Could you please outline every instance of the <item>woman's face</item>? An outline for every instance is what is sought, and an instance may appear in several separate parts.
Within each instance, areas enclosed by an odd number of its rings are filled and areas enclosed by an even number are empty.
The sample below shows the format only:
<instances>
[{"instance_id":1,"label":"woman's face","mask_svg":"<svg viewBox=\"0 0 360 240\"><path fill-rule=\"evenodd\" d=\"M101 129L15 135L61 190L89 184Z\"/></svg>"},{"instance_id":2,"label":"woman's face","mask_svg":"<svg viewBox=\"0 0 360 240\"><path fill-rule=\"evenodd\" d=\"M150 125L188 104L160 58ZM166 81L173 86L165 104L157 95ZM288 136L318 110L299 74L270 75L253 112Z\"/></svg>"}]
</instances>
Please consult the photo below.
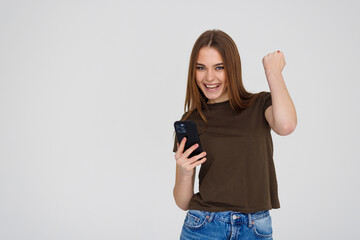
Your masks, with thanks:
<instances>
[{"instance_id":1,"label":"woman's face","mask_svg":"<svg viewBox=\"0 0 360 240\"><path fill-rule=\"evenodd\" d=\"M198 57L196 64L196 72L195 76L197 84L204 94L209 100L208 103L213 103L222 102L228 100L228 95L225 87L226 83L226 74L224 68L223 60L219 52L215 48L211 47L204 47L200 49Z\"/></svg>"}]
</instances>

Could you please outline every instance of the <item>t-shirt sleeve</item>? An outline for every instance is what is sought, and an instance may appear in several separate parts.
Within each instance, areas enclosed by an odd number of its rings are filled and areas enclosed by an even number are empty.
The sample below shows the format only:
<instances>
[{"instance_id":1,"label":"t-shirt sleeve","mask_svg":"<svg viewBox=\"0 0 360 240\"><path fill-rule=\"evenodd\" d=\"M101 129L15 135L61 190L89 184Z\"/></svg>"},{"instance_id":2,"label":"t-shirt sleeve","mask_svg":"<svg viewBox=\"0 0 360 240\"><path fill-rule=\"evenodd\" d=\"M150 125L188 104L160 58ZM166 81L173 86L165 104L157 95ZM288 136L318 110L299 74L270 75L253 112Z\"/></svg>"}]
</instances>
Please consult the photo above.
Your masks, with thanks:
<instances>
[{"instance_id":1,"label":"t-shirt sleeve","mask_svg":"<svg viewBox=\"0 0 360 240\"><path fill-rule=\"evenodd\" d=\"M174 143L173 150L174 154L177 150L177 141L178 143L177 137L175 132ZM184 119L186 114L188 114L186 113L188 112L184 113L180 120L180 121Z\"/></svg>"},{"instance_id":2,"label":"t-shirt sleeve","mask_svg":"<svg viewBox=\"0 0 360 240\"><path fill-rule=\"evenodd\" d=\"M264 100L263 109L263 113L265 113L266 109L270 106L272 105L272 101L271 94L270 92L265 92L264 95Z\"/></svg>"}]
</instances>

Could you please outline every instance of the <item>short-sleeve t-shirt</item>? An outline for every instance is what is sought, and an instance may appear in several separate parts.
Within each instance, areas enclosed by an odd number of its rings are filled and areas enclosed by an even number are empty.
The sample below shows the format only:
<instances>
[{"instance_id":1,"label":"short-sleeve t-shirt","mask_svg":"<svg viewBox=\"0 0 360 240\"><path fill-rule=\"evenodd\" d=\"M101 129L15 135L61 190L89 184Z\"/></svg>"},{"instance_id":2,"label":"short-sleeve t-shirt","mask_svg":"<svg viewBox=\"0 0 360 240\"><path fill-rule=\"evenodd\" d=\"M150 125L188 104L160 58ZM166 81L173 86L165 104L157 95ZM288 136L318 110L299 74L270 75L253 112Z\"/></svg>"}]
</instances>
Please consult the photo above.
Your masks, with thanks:
<instances>
[{"instance_id":1,"label":"short-sleeve t-shirt","mask_svg":"<svg viewBox=\"0 0 360 240\"><path fill-rule=\"evenodd\" d=\"M273 146L271 134L271 128L264 115L265 111L272 103L270 92L262 91L248 109L240 111L235 111L231 109L229 100L217 103L207 104L208 109L203 112L208 122L208 128L204 128L204 123L197 111L189 116L186 120L193 120L197 127L202 148L207 154L206 156L207 160L201 165L199 175L199 191L191 199L189 205L189 209L213 212L226 211L235 211L245 213L250 213L265 210L280 208L278 196L278 188L274 163L273 160ZM173 152L177 152L177 138L175 137ZM186 113L182 116L181 120L185 117Z\"/></svg>"}]
</instances>

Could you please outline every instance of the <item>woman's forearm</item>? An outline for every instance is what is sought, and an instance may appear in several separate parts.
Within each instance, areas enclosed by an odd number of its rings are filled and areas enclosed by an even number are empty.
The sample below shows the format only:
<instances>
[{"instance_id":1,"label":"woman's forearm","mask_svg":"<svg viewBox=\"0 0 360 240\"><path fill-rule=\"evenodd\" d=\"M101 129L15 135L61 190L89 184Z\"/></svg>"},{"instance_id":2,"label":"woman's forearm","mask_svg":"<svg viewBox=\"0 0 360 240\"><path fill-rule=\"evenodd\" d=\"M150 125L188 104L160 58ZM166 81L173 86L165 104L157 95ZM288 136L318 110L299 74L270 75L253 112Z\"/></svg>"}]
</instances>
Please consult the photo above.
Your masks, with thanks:
<instances>
[{"instance_id":1,"label":"woman's forearm","mask_svg":"<svg viewBox=\"0 0 360 240\"><path fill-rule=\"evenodd\" d=\"M194 168L194 171L192 176L186 176L182 175L177 166L176 169L176 176L175 185L173 191L173 195L176 203L178 207L185 211L188 209L188 206L191 199L194 194L194 184L195 174L196 168Z\"/></svg>"},{"instance_id":2,"label":"woman's forearm","mask_svg":"<svg viewBox=\"0 0 360 240\"><path fill-rule=\"evenodd\" d=\"M279 72L272 72L266 74L266 76L269 86L271 94L272 102L272 106L273 110L272 110L274 122L276 128L284 132L290 133L294 130L297 124L297 119L295 107L293 102L290 96L284 81L282 74Z\"/></svg>"}]
</instances>

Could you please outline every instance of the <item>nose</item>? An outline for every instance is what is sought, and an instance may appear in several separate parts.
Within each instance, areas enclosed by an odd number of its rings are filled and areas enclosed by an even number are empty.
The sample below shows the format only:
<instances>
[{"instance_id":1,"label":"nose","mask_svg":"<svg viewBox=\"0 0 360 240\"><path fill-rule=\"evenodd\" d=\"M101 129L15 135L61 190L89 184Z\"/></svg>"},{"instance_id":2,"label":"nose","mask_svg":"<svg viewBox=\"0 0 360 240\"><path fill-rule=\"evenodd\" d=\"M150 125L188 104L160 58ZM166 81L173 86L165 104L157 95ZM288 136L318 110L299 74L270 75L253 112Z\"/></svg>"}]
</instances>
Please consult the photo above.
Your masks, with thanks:
<instances>
[{"instance_id":1,"label":"nose","mask_svg":"<svg viewBox=\"0 0 360 240\"><path fill-rule=\"evenodd\" d=\"M212 80L216 77L215 76L214 70L210 69L208 69L206 77L207 81L211 81Z\"/></svg>"}]
</instances>

